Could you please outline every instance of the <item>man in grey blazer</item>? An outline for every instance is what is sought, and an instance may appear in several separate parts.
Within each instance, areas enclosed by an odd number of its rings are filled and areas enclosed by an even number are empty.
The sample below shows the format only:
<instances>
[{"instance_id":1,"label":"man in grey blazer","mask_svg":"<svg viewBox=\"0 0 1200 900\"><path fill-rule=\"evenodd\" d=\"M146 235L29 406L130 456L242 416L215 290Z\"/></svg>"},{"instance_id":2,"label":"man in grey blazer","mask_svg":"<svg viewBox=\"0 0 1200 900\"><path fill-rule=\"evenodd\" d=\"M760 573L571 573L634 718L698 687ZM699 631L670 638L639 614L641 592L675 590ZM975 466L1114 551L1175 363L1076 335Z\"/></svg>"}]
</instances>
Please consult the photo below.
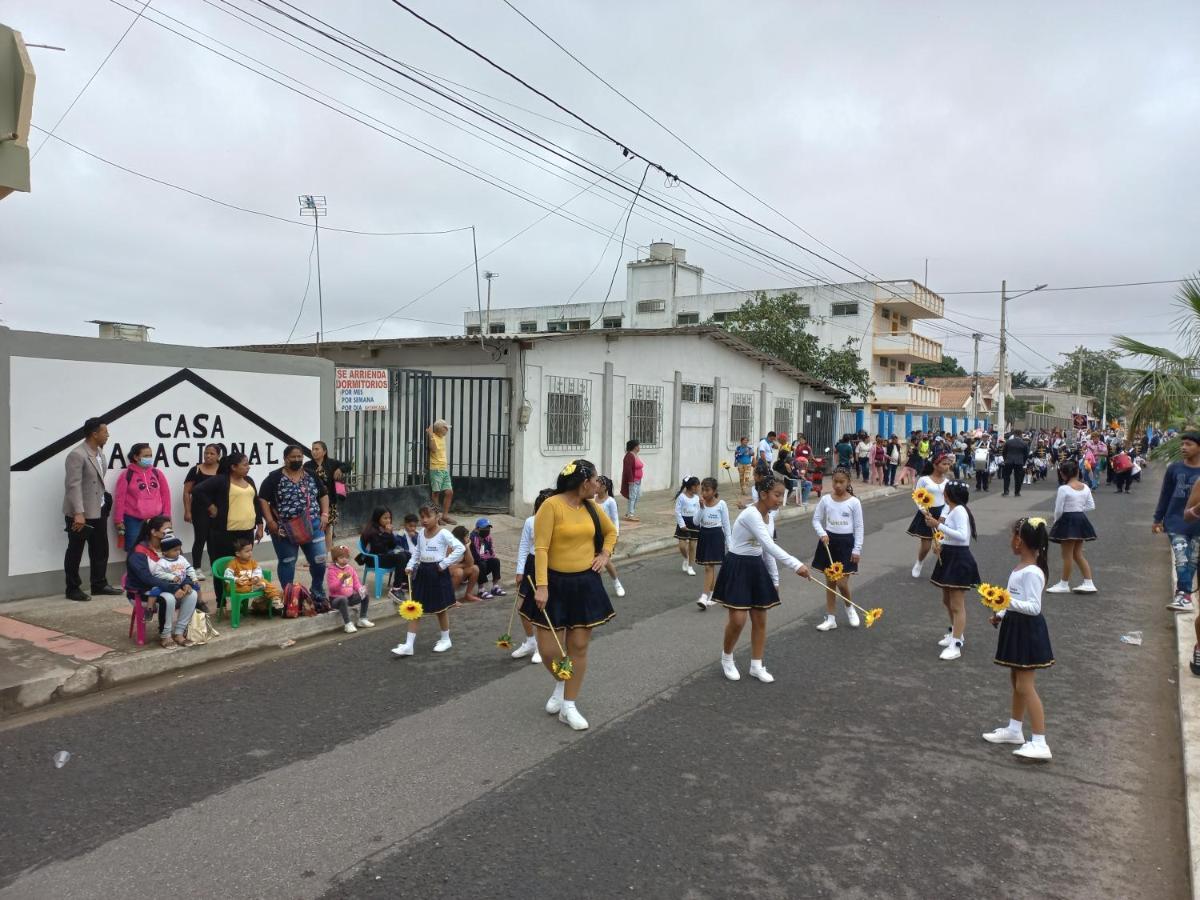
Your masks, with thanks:
<instances>
[{"instance_id":1,"label":"man in grey blazer","mask_svg":"<svg viewBox=\"0 0 1200 900\"><path fill-rule=\"evenodd\" d=\"M65 461L65 494L63 506L68 542L64 563L66 582L65 597L77 601L89 601L92 597L83 591L79 571L85 544L88 549L92 594L119 595L123 592L107 583L108 547L107 523L110 504L106 496L104 480L107 470L103 449L109 435L106 424L98 418L90 418L83 424L84 441L70 451Z\"/></svg>"}]
</instances>

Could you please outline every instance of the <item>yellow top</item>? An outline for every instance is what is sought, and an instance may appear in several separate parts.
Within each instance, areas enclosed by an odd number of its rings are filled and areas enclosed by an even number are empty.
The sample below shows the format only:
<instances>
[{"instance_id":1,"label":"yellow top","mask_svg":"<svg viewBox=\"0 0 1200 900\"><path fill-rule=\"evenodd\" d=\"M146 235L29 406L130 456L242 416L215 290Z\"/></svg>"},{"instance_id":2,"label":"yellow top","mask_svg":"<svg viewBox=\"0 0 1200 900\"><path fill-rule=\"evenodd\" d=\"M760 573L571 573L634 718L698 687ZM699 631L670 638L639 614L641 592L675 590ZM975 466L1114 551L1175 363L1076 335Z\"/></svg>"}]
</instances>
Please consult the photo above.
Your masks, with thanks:
<instances>
[{"instance_id":1,"label":"yellow top","mask_svg":"<svg viewBox=\"0 0 1200 900\"><path fill-rule=\"evenodd\" d=\"M448 463L446 453L446 435L440 436L431 431L428 435L429 442L428 447L428 469L433 470L448 470Z\"/></svg>"},{"instance_id":2,"label":"yellow top","mask_svg":"<svg viewBox=\"0 0 1200 900\"><path fill-rule=\"evenodd\" d=\"M581 506L575 509L569 506L563 495L554 495L544 501L534 520L534 537L537 585L547 584L548 569L566 573L582 572L590 568L596 553L594 546L595 525L587 510ZM617 531L607 514L593 502L589 500L598 521L603 539L603 550L611 554L617 540Z\"/></svg>"},{"instance_id":3,"label":"yellow top","mask_svg":"<svg viewBox=\"0 0 1200 900\"><path fill-rule=\"evenodd\" d=\"M229 488L229 508L226 527L228 531L247 531L255 528L256 519L254 505L254 491L250 486L240 487L231 482Z\"/></svg>"}]
</instances>

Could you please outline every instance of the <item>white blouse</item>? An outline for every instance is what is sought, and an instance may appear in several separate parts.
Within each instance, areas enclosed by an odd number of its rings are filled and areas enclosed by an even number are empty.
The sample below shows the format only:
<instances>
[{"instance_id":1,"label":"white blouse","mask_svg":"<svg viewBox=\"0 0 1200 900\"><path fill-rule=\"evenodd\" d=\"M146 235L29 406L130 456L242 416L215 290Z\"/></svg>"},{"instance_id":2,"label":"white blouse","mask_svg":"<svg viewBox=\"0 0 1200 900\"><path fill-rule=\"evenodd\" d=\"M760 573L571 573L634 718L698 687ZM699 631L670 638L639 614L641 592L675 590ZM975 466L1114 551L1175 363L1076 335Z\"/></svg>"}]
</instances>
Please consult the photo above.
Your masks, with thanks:
<instances>
[{"instance_id":1,"label":"white blouse","mask_svg":"<svg viewBox=\"0 0 1200 900\"><path fill-rule=\"evenodd\" d=\"M720 500L712 507L702 504L696 521L699 528L721 528L728 543L731 537L731 526L727 506L724 500Z\"/></svg>"},{"instance_id":2,"label":"white blouse","mask_svg":"<svg viewBox=\"0 0 1200 900\"><path fill-rule=\"evenodd\" d=\"M676 499L675 506L676 525L681 528L686 527L685 518L692 518L694 522L700 511L700 499L698 495L694 495L690 497L685 492L681 492Z\"/></svg>"},{"instance_id":3,"label":"white blouse","mask_svg":"<svg viewBox=\"0 0 1200 900\"><path fill-rule=\"evenodd\" d=\"M423 529L418 532L416 543L416 550L406 567L406 571L413 571L419 563L437 563L440 569L444 571L462 559L466 548L448 530L442 529L432 538L427 538Z\"/></svg>"},{"instance_id":4,"label":"white blouse","mask_svg":"<svg viewBox=\"0 0 1200 900\"><path fill-rule=\"evenodd\" d=\"M957 546L964 547L969 546L971 537L969 515L967 509L962 505L954 507L946 516L939 529L944 535L943 544L947 546Z\"/></svg>"},{"instance_id":5,"label":"white blouse","mask_svg":"<svg viewBox=\"0 0 1200 900\"><path fill-rule=\"evenodd\" d=\"M523 575L528 558L534 551L534 516L530 516L525 520L521 534L518 548L516 564L516 571L517 575Z\"/></svg>"},{"instance_id":6,"label":"white blouse","mask_svg":"<svg viewBox=\"0 0 1200 900\"><path fill-rule=\"evenodd\" d=\"M779 577L777 560L793 571L798 571L801 565L800 561L788 553L774 542L769 527L756 507L751 506L741 512L733 525L730 540L726 549L735 555L750 556L763 556L768 572L774 583L778 585Z\"/></svg>"},{"instance_id":7,"label":"white blouse","mask_svg":"<svg viewBox=\"0 0 1200 900\"><path fill-rule=\"evenodd\" d=\"M613 497L610 496L599 504L601 508L609 517L613 524L615 529L619 532L619 514L617 502Z\"/></svg>"},{"instance_id":8,"label":"white blouse","mask_svg":"<svg viewBox=\"0 0 1200 900\"><path fill-rule=\"evenodd\" d=\"M1059 487L1056 496L1054 515L1056 520L1067 512L1084 512L1096 509L1094 498L1089 487L1085 484L1081 490L1074 490L1068 483Z\"/></svg>"},{"instance_id":9,"label":"white blouse","mask_svg":"<svg viewBox=\"0 0 1200 900\"><path fill-rule=\"evenodd\" d=\"M941 482L936 482L929 476L921 476L917 482L915 488L924 488L930 491L934 498L931 508L939 507L944 505L944 492L948 479Z\"/></svg>"},{"instance_id":10,"label":"white blouse","mask_svg":"<svg viewBox=\"0 0 1200 900\"><path fill-rule=\"evenodd\" d=\"M861 502L852 495L841 501L835 500L832 494L822 494L811 519L814 529L820 537L825 537L827 533L838 534L853 534L855 539L853 553L861 554L864 540L864 526Z\"/></svg>"},{"instance_id":11,"label":"white blouse","mask_svg":"<svg viewBox=\"0 0 1200 900\"><path fill-rule=\"evenodd\" d=\"M1045 587L1045 576L1037 565L1029 565L1013 570L1009 577L1007 588L1011 596L1010 609L1026 615L1035 616L1041 613L1042 601L1042 593ZM997 615L1003 617L1004 610Z\"/></svg>"}]
</instances>

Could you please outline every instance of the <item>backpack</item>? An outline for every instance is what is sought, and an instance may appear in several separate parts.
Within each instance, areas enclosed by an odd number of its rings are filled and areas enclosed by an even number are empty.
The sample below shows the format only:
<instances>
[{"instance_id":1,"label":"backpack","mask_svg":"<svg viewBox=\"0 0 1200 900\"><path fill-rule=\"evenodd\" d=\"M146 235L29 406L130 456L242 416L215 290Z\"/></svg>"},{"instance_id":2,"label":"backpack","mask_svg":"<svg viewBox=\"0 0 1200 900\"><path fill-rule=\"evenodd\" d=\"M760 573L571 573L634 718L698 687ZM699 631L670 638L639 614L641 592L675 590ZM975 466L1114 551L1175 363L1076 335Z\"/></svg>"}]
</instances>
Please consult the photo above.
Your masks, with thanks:
<instances>
[{"instance_id":1,"label":"backpack","mask_svg":"<svg viewBox=\"0 0 1200 900\"><path fill-rule=\"evenodd\" d=\"M284 618L297 618L304 615L316 615L311 596L306 588L297 582L293 582L285 587L283 593L284 609L283 614Z\"/></svg>"},{"instance_id":2,"label":"backpack","mask_svg":"<svg viewBox=\"0 0 1200 900\"><path fill-rule=\"evenodd\" d=\"M311 596L313 611L312 615L317 615L330 612L332 607L328 596ZM303 612L303 604L302 607L302 615L310 615Z\"/></svg>"}]
</instances>

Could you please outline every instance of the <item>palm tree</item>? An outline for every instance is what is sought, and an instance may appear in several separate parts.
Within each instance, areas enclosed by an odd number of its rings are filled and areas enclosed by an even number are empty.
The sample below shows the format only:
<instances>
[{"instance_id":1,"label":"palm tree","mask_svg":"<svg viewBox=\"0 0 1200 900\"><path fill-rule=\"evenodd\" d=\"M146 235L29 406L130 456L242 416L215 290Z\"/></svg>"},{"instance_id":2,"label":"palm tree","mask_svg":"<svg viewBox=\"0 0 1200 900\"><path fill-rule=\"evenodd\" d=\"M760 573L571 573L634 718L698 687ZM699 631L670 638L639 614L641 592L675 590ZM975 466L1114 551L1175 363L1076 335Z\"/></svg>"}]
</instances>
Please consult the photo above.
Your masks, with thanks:
<instances>
[{"instance_id":1,"label":"palm tree","mask_svg":"<svg viewBox=\"0 0 1200 900\"><path fill-rule=\"evenodd\" d=\"M1145 368L1128 370L1134 379L1129 391L1133 400L1129 423L1129 433L1136 433L1154 424L1166 425L1179 418L1190 419L1197 412L1197 401L1200 396L1200 272L1182 282L1177 297L1180 315L1175 322L1184 349L1182 353L1163 347L1156 347L1127 336L1118 336L1113 339L1113 346L1127 355L1145 360Z\"/></svg>"}]
</instances>

